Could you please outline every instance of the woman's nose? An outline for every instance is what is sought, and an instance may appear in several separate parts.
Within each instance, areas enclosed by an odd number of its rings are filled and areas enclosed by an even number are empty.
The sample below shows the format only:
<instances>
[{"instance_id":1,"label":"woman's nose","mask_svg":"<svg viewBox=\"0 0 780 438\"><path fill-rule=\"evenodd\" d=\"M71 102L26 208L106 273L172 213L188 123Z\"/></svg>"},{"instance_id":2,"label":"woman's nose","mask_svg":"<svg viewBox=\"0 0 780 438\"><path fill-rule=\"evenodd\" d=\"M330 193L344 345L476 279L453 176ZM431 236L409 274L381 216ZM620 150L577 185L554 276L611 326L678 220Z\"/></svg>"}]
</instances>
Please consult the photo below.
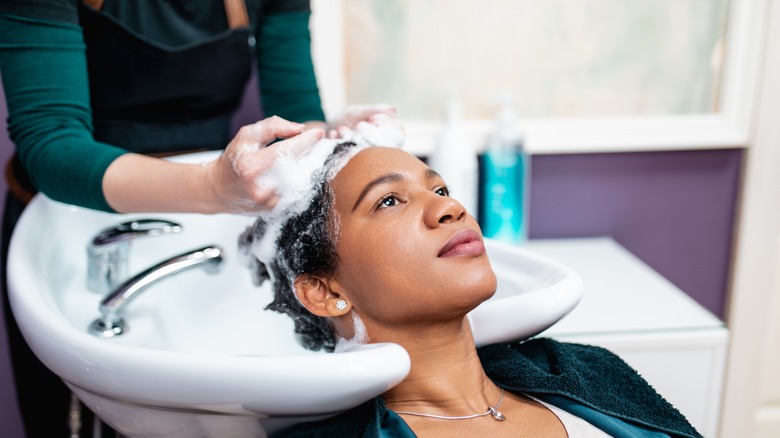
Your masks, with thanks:
<instances>
[{"instance_id":1,"label":"woman's nose","mask_svg":"<svg viewBox=\"0 0 780 438\"><path fill-rule=\"evenodd\" d=\"M454 198L446 196L433 195L435 196L428 207L425 217L426 225L432 228L448 223L461 221L465 220L467 214L466 210L461 203Z\"/></svg>"}]
</instances>

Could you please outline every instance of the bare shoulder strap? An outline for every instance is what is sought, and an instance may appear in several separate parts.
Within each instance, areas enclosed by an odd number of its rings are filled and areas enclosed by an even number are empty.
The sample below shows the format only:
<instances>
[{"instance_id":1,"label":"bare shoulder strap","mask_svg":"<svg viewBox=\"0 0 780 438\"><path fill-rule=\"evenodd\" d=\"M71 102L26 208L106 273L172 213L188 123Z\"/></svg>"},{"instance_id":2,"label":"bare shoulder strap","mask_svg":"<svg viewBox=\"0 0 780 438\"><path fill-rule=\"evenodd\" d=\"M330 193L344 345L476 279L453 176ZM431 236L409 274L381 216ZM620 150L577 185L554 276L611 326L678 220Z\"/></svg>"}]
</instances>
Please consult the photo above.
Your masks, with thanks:
<instances>
[{"instance_id":1,"label":"bare shoulder strap","mask_svg":"<svg viewBox=\"0 0 780 438\"><path fill-rule=\"evenodd\" d=\"M245 1L243 0L224 0L224 3L228 21L229 28L232 29L247 27L249 25L249 21Z\"/></svg>"},{"instance_id":2,"label":"bare shoulder strap","mask_svg":"<svg viewBox=\"0 0 780 438\"><path fill-rule=\"evenodd\" d=\"M83 3L97 10L101 10L103 6L104 0L83 0Z\"/></svg>"}]
</instances>

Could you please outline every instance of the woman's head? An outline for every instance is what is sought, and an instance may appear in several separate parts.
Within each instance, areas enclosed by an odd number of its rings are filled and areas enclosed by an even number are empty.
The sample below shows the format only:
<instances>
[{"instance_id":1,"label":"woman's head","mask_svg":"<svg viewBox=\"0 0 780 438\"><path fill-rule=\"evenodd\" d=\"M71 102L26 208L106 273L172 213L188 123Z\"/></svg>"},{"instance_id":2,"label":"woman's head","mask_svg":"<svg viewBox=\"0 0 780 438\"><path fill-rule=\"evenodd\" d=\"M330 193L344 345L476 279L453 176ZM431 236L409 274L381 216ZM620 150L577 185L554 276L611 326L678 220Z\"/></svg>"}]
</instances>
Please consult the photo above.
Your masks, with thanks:
<instances>
[{"instance_id":1,"label":"woman's head","mask_svg":"<svg viewBox=\"0 0 780 438\"><path fill-rule=\"evenodd\" d=\"M338 338L350 339L356 335L355 319L363 323L372 342L393 341L430 324L458 323L471 310L494 293L496 281L485 252L478 224L455 199L451 198L441 177L413 155L398 149L372 147L361 150L338 171L321 181L309 209L287 221L277 240L279 256L267 265L274 283L275 299L269 308L287 313L296 321L296 328L308 348L333 350ZM245 234L246 240L263 233L263 223L259 219L253 228ZM334 151L334 159L347 153L348 147Z\"/></svg>"}]
</instances>

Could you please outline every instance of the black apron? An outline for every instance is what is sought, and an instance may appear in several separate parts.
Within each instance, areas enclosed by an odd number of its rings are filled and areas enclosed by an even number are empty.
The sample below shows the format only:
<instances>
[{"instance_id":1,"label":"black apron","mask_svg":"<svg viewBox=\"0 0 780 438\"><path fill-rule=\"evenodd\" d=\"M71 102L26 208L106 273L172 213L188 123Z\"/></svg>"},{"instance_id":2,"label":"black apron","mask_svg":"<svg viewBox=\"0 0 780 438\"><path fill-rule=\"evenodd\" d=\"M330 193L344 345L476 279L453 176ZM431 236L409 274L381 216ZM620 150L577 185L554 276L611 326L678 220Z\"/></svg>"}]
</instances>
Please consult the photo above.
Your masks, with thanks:
<instances>
[{"instance_id":1,"label":"black apron","mask_svg":"<svg viewBox=\"0 0 780 438\"><path fill-rule=\"evenodd\" d=\"M241 27L232 28L233 24L223 32L205 40L177 47L167 47L139 34L107 13L81 3L79 13L85 38L95 139L139 153L172 152L201 149L221 149L227 146L232 113L239 106L245 85L251 73L252 47L252 34L247 22Z\"/></svg>"}]
</instances>

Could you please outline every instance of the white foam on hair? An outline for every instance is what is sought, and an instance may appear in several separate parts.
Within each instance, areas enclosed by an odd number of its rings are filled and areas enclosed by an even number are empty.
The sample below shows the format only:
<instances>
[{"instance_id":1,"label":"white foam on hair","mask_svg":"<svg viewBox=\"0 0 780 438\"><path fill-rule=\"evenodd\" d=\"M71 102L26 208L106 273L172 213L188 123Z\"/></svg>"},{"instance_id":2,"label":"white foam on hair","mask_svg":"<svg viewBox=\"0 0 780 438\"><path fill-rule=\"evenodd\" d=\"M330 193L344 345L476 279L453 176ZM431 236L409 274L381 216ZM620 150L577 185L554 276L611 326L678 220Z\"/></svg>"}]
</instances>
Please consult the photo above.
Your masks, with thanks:
<instances>
[{"instance_id":1,"label":"white foam on hair","mask_svg":"<svg viewBox=\"0 0 780 438\"><path fill-rule=\"evenodd\" d=\"M357 313L353 309L352 313L353 331L353 336L351 339L339 338L335 346L334 352L342 352L347 351L359 345L364 345L369 343L369 339L365 325Z\"/></svg>"},{"instance_id":2,"label":"white foam on hair","mask_svg":"<svg viewBox=\"0 0 780 438\"><path fill-rule=\"evenodd\" d=\"M292 148L279 147L274 164L256 180L260 187L273 188L279 198L273 209L257 213L266 223L267 228L261 239L255 240L252 250L253 255L262 262L268 264L277 257L276 242L283 226L290 218L302 213L310 206L317 188L325 181L331 181L338 173L359 151L376 144L359 131L353 131L349 138L331 139L323 138L311 148L303 153ZM339 158L330 162L326 170L325 163L338 144L353 141L356 145Z\"/></svg>"},{"instance_id":3,"label":"white foam on hair","mask_svg":"<svg viewBox=\"0 0 780 438\"><path fill-rule=\"evenodd\" d=\"M262 238L256 241L253 248L253 253L262 263L268 263L276 257L276 241L283 225L290 218L305 211L311 203L314 195L315 181L321 171L328 156L332 153L338 142L331 139L322 139L304 154L299 156L291 150L283 148L277 149L277 155L272 167L265 172L257 179L256 184L261 187L274 189L279 199L273 209L256 214L266 222L267 228Z\"/></svg>"}]
</instances>

